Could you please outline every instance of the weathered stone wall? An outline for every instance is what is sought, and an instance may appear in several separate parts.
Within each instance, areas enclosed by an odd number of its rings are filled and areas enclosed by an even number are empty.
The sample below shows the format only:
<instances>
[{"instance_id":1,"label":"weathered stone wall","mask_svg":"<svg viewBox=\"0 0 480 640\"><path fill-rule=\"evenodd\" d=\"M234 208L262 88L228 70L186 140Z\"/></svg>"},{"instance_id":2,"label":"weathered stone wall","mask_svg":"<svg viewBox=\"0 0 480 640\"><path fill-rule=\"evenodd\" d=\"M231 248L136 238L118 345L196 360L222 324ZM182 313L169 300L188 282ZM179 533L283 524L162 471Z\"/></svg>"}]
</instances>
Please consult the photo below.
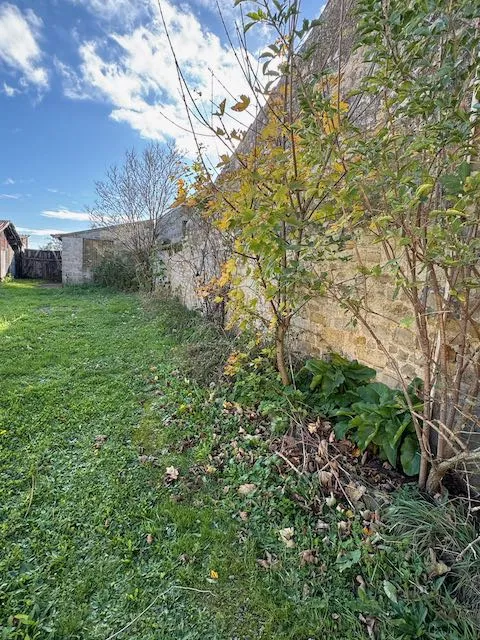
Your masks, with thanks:
<instances>
[{"instance_id":1,"label":"weathered stone wall","mask_svg":"<svg viewBox=\"0 0 480 640\"><path fill-rule=\"evenodd\" d=\"M62 282L65 284L84 284L92 281L93 277L92 269L84 263L84 240L97 241L102 242L112 240L112 236L109 230L99 228L84 231L73 234L65 234L62 238Z\"/></svg>"},{"instance_id":2,"label":"weathered stone wall","mask_svg":"<svg viewBox=\"0 0 480 640\"><path fill-rule=\"evenodd\" d=\"M62 282L65 284L79 284L84 282L83 261L83 237L73 237L65 236L62 240Z\"/></svg>"}]
</instances>

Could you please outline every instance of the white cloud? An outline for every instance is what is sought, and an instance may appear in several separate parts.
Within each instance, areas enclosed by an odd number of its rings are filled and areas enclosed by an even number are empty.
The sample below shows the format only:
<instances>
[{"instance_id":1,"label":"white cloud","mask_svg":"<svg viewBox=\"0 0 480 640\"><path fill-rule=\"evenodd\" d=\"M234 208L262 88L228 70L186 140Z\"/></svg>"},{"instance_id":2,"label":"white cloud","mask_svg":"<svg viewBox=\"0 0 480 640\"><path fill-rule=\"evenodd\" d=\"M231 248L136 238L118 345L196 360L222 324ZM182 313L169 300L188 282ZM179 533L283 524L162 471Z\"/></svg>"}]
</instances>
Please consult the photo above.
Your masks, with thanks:
<instances>
[{"instance_id":1,"label":"white cloud","mask_svg":"<svg viewBox=\"0 0 480 640\"><path fill-rule=\"evenodd\" d=\"M19 90L11 86L4 82L3 83L3 93L8 97L14 97L17 93L21 92Z\"/></svg>"},{"instance_id":2,"label":"white cloud","mask_svg":"<svg viewBox=\"0 0 480 640\"><path fill-rule=\"evenodd\" d=\"M152 6L153 0L69 0L71 3L82 6L99 18L109 23L116 22L123 24L131 25L141 16L148 14Z\"/></svg>"},{"instance_id":3,"label":"white cloud","mask_svg":"<svg viewBox=\"0 0 480 640\"><path fill-rule=\"evenodd\" d=\"M43 229L36 229L20 227L17 227L17 230L22 234L36 236L47 236L59 234L68 233L64 230L54 229L49 228Z\"/></svg>"},{"instance_id":4,"label":"white cloud","mask_svg":"<svg viewBox=\"0 0 480 640\"><path fill-rule=\"evenodd\" d=\"M5 185L11 185L15 184L15 179L14 181L11 177L7 177L3 183Z\"/></svg>"},{"instance_id":5,"label":"white cloud","mask_svg":"<svg viewBox=\"0 0 480 640\"><path fill-rule=\"evenodd\" d=\"M42 21L33 11L29 9L22 13L18 7L12 4L4 2L0 6L0 60L11 69L20 75L20 83L24 86L32 85L39 89L48 89L48 74L46 68L41 64L43 55L38 43L42 26ZM15 92L16 90L11 87L6 89L4 84L4 90L8 95L9 90Z\"/></svg>"},{"instance_id":6,"label":"white cloud","mask_svg":"<svg viewBox=\"0 0 480 640\"><path fill-rule=\"evenodd\" d=\"M175 137L178 146L194 154L196 150L179 87L176 68L157 10L146 23L128 28L121 33L112 31L103 39L85 41L79 46L80 66L76 70L57 61L57 67L64 78L64 92L69 98L102 100L111 106L111 119L128 124L145 138L163 141ZM204 27L188 7L163 0L162 5L170 37L180 65L191 90L194 105L210 122L213 102L217 104L225 97L231 106L242 93L250 93L233 51L222 43L219 37ZM202 124L194 122L200 141L208 146L209 152L225 152L225 148ZM247 112L235 114L227 108L226 114L234 115L244 125L249 124L254 116L254 107ZM107 8L95 0L85 0L83 4L105 16ZM232 129L240 124L231 119L227 126ZM120 9L113 0L107 10ZM215 75L212 80L212 69Z\"/></svg>"},{"instance_id":7,"label":"white cloud","mask_svg":"<svg viewBox=\"0 0 480 640\"><path fill-rule=\"evenodd\" d=\"M21 198L21 194L9 194L1 193L0 195L0 199L12 199L16 200Z\"/></svg>"},{"instance_id":8,"label":"white cloud","mask_svg":"<svg viewBox=\"0 0 480 640\"><path fill-rule=\"evenodd\" d=\"M68 220L83 221L90 222L90 217L88 213L82 212L71 211L65 208L60 208L56 210L44 210L41 214L43 217Z\"/></svg>"}]
</instances>

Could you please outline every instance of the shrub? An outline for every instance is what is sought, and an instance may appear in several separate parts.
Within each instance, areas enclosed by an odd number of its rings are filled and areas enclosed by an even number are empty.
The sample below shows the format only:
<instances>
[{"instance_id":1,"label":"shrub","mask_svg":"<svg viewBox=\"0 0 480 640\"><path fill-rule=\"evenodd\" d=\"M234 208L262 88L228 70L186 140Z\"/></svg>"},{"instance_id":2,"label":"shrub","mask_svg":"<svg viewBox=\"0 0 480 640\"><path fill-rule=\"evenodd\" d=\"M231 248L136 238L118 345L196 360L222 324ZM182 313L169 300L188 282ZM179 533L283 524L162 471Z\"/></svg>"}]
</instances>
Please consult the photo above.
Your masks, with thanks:
<instances>
[{"instance_id":1,"label":"shrub","mask_svg":"<svg viewBox=\"0 0 480 640\"><path fill-rule=\"evenodd\" d=\"M103 286L114 289L124 291L136 291L140 289L140 282L136 268L133 259L128 254L124 253L107 256L94 268L93 273L94 282Z\"/></svg>"},{"instance_id":2,"label":"shrub","mask_svg":"<svg viewBox=\"0 0 480 640\"><path fill-rule=\"evenodd\" d=\"M326 360L310 359L298 376L299 385L308 385L307 401L315 411L335 421L334 429L337 437L342 438L349 435L363 453L371 445L381 458L388 460L391 465L395 467L400 463L403 470L407 475L418 475L420 460L419 449L412 417L402 391L393 389L380 382L371 382L375 375L374 370L355 361L350 361L333 352ZM419 406L420 402L416 395L420 382L417 378L411 385L409 391L414 404Z\"/></svg>"}]
</instances>

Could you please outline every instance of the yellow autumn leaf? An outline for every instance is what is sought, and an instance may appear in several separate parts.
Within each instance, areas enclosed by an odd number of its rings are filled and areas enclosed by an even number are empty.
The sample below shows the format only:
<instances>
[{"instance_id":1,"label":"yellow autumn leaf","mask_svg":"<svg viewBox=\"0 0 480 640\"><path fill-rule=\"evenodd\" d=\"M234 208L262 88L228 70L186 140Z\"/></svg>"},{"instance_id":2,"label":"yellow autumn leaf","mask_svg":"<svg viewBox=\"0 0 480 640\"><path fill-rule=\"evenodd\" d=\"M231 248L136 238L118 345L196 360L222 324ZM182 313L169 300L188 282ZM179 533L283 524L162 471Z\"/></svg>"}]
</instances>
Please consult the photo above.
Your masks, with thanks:
<instances>
[{"instance_id":1,"label":"yellow autumn leaf","mask_svg":"<svg viewBox=\"0 0 480 640\"><path fill-rule=\"evenodd\" d=\"M250 98L247 96L242 94L240 97L240 101L233 106L232 105L232 110L236 111L237 112L241 112L247 109L250 103Z\"/></svg>"},{"instance_id":2,"label":"yellow autumn leaf","mask_svg":"<svg viewBox=\"0 0 480 640\"><path fill-rule=\"evenodd\" d=\"M215 570L211 569L210 572L210 577L213 579L217 580L219 576L217 572Z\"/></svg>"}]
</instances>

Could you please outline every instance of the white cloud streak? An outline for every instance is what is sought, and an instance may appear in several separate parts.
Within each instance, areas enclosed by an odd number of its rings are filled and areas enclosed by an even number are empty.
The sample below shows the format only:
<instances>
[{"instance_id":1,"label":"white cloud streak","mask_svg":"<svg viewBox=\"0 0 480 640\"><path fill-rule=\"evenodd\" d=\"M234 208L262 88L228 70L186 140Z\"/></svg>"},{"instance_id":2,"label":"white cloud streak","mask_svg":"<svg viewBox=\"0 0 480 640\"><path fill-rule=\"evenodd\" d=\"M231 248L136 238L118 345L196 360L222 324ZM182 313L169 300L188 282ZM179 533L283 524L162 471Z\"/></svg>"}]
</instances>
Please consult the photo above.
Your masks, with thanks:
<instances>
[{"instance_id":1,"label":"white cloud streak","mask_svg":"<svg viewBox=\"0 0 480 640\"><path fill-rule=\"evenodd\" d=\"M22 234L36 236L48 236L56 234L68 233L64 230L54 229L50 228L42 229L36 229L21 227L17 227L17 230Z\"/></svg>"},{"instance_id":2,"label":"white cloud streak","mask_svg":"<svg viewBox=\"0 0 480 640\"><path fill-rule=\"evenodd\" d=\"M89 214L85 212L81 212L71 211L65 208L60 208L56 210L45 210L40 214L44 217L58 219L89 222L90 218Z\"/></svg>"},{"instance_id":3,"label":"white cloud streak","mask_svg":"<svg viewBox=\"0 0 480 640\"><path fill-rule=\"evenodd\" d=\"M43 54L38 43L43 24L40 18L29 8L23 14L18 7L9 3L5 2L0 4L0 61L20 76L20 84L25 87L33 86L40 90L47 90L49 82L47 69L42 65ZM3 89L6 94L12 97L18 90L4 84Z\"/></svg>"},{"instance_id":4,"label":"white cloud streak","mask_svg":"<svg viewBox=\"0 0 480 640\"><path fill-rule=\"evenodd\" d=\"M0 199L8 199L17 200L21 198L21 194L9 194L1 193L0 195Z\"/></svg>"}]
</instances>

